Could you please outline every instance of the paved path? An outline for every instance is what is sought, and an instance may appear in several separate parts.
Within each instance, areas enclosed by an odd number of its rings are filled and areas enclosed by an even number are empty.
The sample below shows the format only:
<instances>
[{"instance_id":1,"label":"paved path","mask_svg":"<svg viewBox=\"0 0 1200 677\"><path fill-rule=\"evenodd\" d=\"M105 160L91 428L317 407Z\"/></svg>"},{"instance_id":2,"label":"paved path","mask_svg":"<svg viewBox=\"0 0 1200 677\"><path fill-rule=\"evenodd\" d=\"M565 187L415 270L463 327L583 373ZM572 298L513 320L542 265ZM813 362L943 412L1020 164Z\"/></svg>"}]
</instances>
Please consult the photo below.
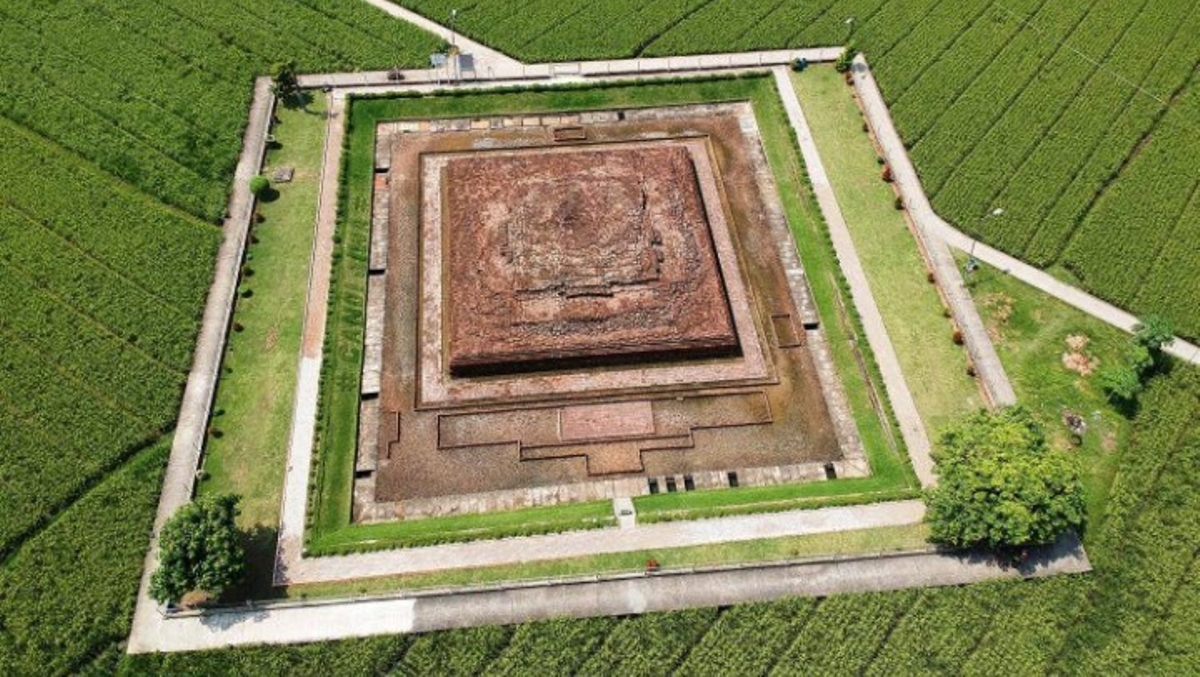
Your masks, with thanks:
<instances>
[{"instance_id":1,"label":"paved path","mask_svg":"<svg viewBox=\"0 0 1200 677\"><path fill-rule=\"evenodd\" d=\"M977 308L964 282L956 261L941 233L929 227L929 216L933 210L922 211L920 206L929 204L902 143L891 124L890 114L863 56L859 55L854 62L853 74L854 84L866 117L891 167L920 245L931 266L957 326L963 334L964 344L988 400L994 407L1016 404L1017 398ZM885 126L880 117L881 113L888 118ZM898 149L904 158L894 158Z\"/></svg>"},{"instance_id":2,"label":"paved path","mask_svg":"<svg viewBox=\"0 0 1200 677\"><path fill-rule=\"evenodd\" d=\"M165 522L181 507L191 501L228 330L255 203L249 188L249 179L261 171L269 125L275 102L270 90L270 78L256 79L241 153L235 171L232 190L223 227L223 240L218 251L213 282L208 294L191 370L186 384L144 567L135 612L133 634L139 633L139 626L157 617L156 605L148 595L150 577L158 565L157 537Z\"/></svg>"},{"instance_id":3,"label":"paved path","mask_svg":"<svg viewBox=\"0 0 1200 677\"><path fill-rule=\"evenodd\" d=\"M895 181L902 193L909 213L919 229L961 251L972 251L976 258L1090 315L1131 333L1138 321L1135 316L1075 287L1065 283L1042 270L975 240L954 227L934 211L923 189L916 171L904 147L883 97L864 57L860 55L855 59L854 80L868 121L892 170ZM1200 347L1178 338L1165 351L1178 358L1200 366ZM949 286L966 295L965 288L958 282ZM972 355L978 367L982 364L976 356ZM951 259L950 264L957 271L957 267ZM967 328L960 319L960 326Z\"/></svg>"},{"instance_id":4,"label":"paved path","mask_svg":"<svg viewBox=\"0 0 1200 677\"><path fill-rule=\"evenodd\" d=\"M497 50L486 46L417 13L386 0L365 0L370 4L391 15L456 45L462 52L472 54L480 68L488 68L506 70L522 66L519 62ZM447 21L451 18L446 16Z\"/></svg>"},{"instance_id":5,"label":"paved path","mask_svg":"<svg viewBox=\"0 0 1200 677\"><path fill-rule=\"evenodd\" d=\"M298 367L297 387L289 440L286 470L281 505L281 516L273 578L276 584L285 584L288 564L300 561L302 556L312 459L315 452L316 429L323 350L332 267L333 240L336 230L341 157L346 128L346 98L336 91L328 97L326 130L319 186L318 204L303 327L301 356Z\"/></svg>"},{"instance_id":6,"label":"paved path","mask_svg":"<svg viewBox=\"0 0 1200 677\"><path fill-rule=\"evenodd\" d=\"M421 573L453 569L499 566L603 554L674 548L915 524L923 519L925 507L919 499L854 506L846 506L699 520L676 521L512 538L488 541L479 541L328 557L304 558L287 562L283 584L300 584Z\"/></svg>"},{"instance_id":7,"label":"paved path","mask_svg":"<svg viewBox=\"0 0 1200 677\"><path fill-rule=\"evenodd\" d=\"M814 63L835 61L842 48L809 48L802 49L665 57L526 64L514 61L498 62L478 68L474 74L465 74L456 86L465 86L475 83L504 83L512 86L514 80L592 80L617 76L643 77L668 73L679 75L692 74L720 74L762 69L787 64L800 57ZM386 71L346 73L308 74L298 77L302 87L366 88L365 91L409 91L422 85L451 86L445 72L422 69L402 71L403 81L390 80ZM349 94L357 89L346 89Z\"/></svg>"},{"instance_id":8,"label":"paved path","mask_svg":"<svg viewBox=\"0 0 1200 677\"><path fill-rule=\"evenodd\" d=\"M773 71L789 121L795 132L812 187L829 230L841 269L847 281L855 307L862 320L864 331L879 368L911 460L922 486L928 487L936 483L930 451L930 441L900 366L899 361L855 249L854 244L802 110L787 69L778 66Z\"/></svg>"},{"instance_id":9,"label":"paved path","mask_svg":"<svg viewBox=\"0 0 1200 677\"><path fill-rule=\"evenodd\" d=\"M1091 566L1077 540L1069 537L1052 548L1045 548L1020 569L1002 567L993 557L927 552L692 571L667 572L654 575L623 575L601 580L560 581L500 589L477 588L472 590L321 603L278 604L259 609L166 618L158 614L131 637L127 649L131 653L209 649L248 644L310 642L351 637L428 631L564 617L614 616L718 605L768 601L791 596L823 596L844 593L964 584L1004 578L1037 577L1090 571Z\"/></svg>"}]
</instances>

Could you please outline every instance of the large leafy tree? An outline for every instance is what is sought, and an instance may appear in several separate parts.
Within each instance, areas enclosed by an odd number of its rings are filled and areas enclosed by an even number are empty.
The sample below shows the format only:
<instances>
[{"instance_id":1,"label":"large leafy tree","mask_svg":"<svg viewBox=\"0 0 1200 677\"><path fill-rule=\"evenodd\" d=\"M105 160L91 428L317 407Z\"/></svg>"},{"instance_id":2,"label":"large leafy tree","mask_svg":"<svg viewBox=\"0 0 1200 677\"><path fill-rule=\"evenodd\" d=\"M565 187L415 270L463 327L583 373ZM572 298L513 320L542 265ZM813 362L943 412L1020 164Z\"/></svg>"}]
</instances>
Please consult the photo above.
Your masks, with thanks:
<instances>
[{"instance_id":1,"label":"large leafy tree","mask_svg":"<svg viewBox=\"0 0 1200 677\"><path fill-rule=\"evenodd\" d=\"M299 85L296 62L290 61L272 63L270 70L272 81L272 92L287 106L292 106L303 102L302 91Z\"/></svg>"},{"instance_id":2,"label":"large leafy tree","mask_svg":"<svg viewBox=\"0 0 1200 677\"><path fill-rule=\"evenodd\" d=\"M158 602L179 601L191 593L200 593L213 598L217 597L229 587L240 581L244 568L244 551L235 521L239 511L237 505L240 498L231 494L202 497L183 507L166 523L159 537L160 565L152 576L150 594Z\"/></svg>"},{"instance_id":3,"label":"large leafy tree","mask_svg":"<svg viewBox=\"0 0 1200 677\"><path fill-rule=\"evenodd\" d=\"M1039 425L1023 407L1016 406L994 411L979 411L948 427L941 433L934 455L940 482L926 494L927 510L926 520L931 527L931 540L959 547L985 546L995 548L1053 543L1064 531L1082 526L1087 512L1077 461L1065 452L1050 448Z\"/></svg>"}]
</instances>

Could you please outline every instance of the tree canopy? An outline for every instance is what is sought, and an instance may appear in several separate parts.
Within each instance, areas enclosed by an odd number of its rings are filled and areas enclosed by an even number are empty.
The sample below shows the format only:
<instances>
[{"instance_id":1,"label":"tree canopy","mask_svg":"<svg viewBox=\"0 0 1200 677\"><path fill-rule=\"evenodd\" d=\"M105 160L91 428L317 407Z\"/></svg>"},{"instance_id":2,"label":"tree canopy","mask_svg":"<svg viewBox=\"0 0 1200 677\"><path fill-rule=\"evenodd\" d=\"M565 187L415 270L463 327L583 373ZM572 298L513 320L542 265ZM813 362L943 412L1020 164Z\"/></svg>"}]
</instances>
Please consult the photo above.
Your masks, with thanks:
<instances>
[{"instance_id":1,"label":"tree canopy","mask_svg":"<svg viewBox=\"0 0 1200 677\"><path fill-rule=\"evenodd\" d=\"M272 92L287 105L292 105L300 99L301 91L298 80L295 61L274 62L270 69L272 80Z\"/></svg>"},{"instance_id":2,"label":"tree canopy","mask_svg":"<svg viewBox=\"0 0 1200 677\"><path fill-rule=\"evenodd\" d=\"M158 602L179 601L190 593L201 592L215 598L240 580L244 570L244 554L235 520L239 512L237 505L240 498L232 494L202 497L183 507L164 526L159 538L160 566L152 575L150 594Z\"/></svg>"},{"instance_id":3,"label":"tree canopy","mask_svg":"<svg viewBox=\"0 0 1200 677\"><path fill-rule=\"evenodd\" d=\"M927 515L933 541L960 547L1000 547L1034 545L1054 542L1064 531L1082 526L1087 512L1077 461L1065 452L1050 448L1039 425L1023 407L1015 406L996 411L981 410L943 429L933 454L939 476L939 485L926 493Z\"/></svg>"}]
</instances>

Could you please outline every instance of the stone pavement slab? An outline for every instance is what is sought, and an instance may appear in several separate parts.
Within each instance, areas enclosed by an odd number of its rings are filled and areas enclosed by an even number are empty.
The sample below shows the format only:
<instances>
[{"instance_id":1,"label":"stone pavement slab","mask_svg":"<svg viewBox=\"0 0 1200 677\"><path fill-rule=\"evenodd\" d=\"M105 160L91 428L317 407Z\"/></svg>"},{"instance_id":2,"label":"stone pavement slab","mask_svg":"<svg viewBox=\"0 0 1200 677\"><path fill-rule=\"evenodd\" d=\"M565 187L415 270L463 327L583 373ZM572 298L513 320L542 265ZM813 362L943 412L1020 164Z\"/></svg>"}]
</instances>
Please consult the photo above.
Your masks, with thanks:
<instances>
[{"instance_id":1,"label":"stone pavement slab","mask_svg":"<svg viewBox=\"0 0 1200 677\"><path fill-rule=\"evenodd\" d=\"M258 608L165 617L154 611L136 628L127 648L130 653L194 650L267 643L294 643L398 633L420 632L565 617L614 616L739 603L768 601L791 596L814 596L964 584L988 580L1084 573L1092 568L1078 540L1069 535L1053 547L1044 548L1019 569L1005 566L990 555L925 552L688 571L624 575L608 579L543 582L502 589L480 589L329 602L275 604Z\"/></svg>"}]
</instances>

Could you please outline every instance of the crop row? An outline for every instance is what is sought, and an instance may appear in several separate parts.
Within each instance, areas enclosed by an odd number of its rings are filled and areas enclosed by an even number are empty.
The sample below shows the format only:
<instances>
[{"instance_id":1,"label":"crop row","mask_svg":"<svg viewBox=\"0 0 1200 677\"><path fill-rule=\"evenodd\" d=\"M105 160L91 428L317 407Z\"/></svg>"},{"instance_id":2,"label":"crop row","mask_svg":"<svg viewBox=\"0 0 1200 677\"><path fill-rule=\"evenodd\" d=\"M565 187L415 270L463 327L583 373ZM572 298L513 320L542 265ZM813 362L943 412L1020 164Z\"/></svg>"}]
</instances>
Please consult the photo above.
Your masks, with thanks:
<instances>
[{"instance_id":1,"label":"crop row","mask_svg":"<svg viewBox=\"0 0 1200 677\"><path fill-rule=\"evenodd\" d=\"M939 190L955 167L988 130L999 120L1019 94L1036 76L1059 48L1053 44L1048 45L1038 32L1027 29L1016 33L1003 50L990 61L987 66L957 100L943 110L927 133L919 139L913 141L912 158L919 169L925 189L936 202ZM1032 20L1054 32L1059 42L1070 38L1087 13L1086 7L1068 3L1047 3Z\"/></svg>"},{"instance_id":2,"label":"crop row","mask_svg":"<svg viewBox=\"0 0 1200 677\"><path fill-rule=\"evenodd\" d=\"M987 213L994 196L1003 186L1005 178L1011 175L1034 150L1070 104L1080 98L1094 78L1105 78L1091 61L1082 59L1072 50L1059 48L1036 72L1036 79L1019 93L1004 114L970 149L949 172L942 186L946 199L940 200L940 207L954 213ZM1145 40L1153 26L1142 26L1143 32L1128 33L1129 25L1138 22L1137 4L1122 0L1097 4L1076 28L1076 35L1084 36L1084 49L1093 54L1108 54L1127 36L1132 42Z\"/></svg>"},{"instance_id":3,"label":"crop row","mask_svg":"<svg viewBox=\"0 0 1200 677\"><path fill-rule=\"evenodd\" d=\"M3 2L0 14L0 113L67 147L158 198L206 219L218 219L224 207L230 174L237 155L252 76L264 72L272 61L295 58L303 68L320 71L419 63L437 42L431 36L392 21L376 9L312 0L308 3L277 0L254 3L224 0L218 3L183 0L161 3L136 2L101 5L87 0L65 0L55 3Z\"/></svg>"},{"instance_id":4,"label":"crop row","mask_svg":"<svg viewBox=\"0 0 1200 677\"><path fill-rule=\"evenodd\" d=\"M1179 224L1171 239L1172 245L1165 248L1143 283L1134 302L1137 307L1163 316L1181 318L1177 322L1178 330L1192 336L1200 335L1200 327L1196 318L1200 318L1200 285L1196 284L1196 248L1188 244L1200 242L1200 190L1196 191L1188 208L1179 219Z\"/></svg>"},{"instance_id":5,"label":"crop row","mask_svg":"<svg viewBox=\"0 0 1200 677\"><path fill-rule=\"evenodd\" d=\"M578 12L563 22L550 24L545 33L520 45L522 53L535 60L570 60L580 58L580 35L587 35L587 56L624 55L630 50L631 28L648 31L663 28L678 16L689 13L704 4L702 0L689 0L647 3L627 0L623 2L588 3Z\"/></svg>"},{"instance_id":6,"label":"crop row","mask_svg":"<svg viewBox=\"0 0 1200 677\"><path fill-rule=\"evenodd\" d=\"M173 416L183 375L162 365L138 347L40 289L12 266L0 268L0 330L9 332L10 340L22 341L44 354L54 354L53 366L65 374L87 384L102 396L112 398L140 418L166 424ZM13 365L12 369L20 369L22 365Z\"/></svg>"},{"instance_id":7,"label":"crop row","mask_svg":"<svg viewBox=\"0 0 1200 677\"><path fill-rule=\"evenodd\" d=\"M51 525L30 540L0 568L0 673L7 675L79 674L101 651L125 639L157 499L161 475L169 445L164 443L142 452L101 483ZM108 659L114 662L121 653L108 651ZM112 670L98 669L95 674L112 674Z\"/></svg>"},{"instance_id":8,"label":"crop row","mask_svg":"<svg viewBox=\"0 0 1200 677\"><path fill-rule=\"evenodd\" d=\"M778 0L669 0L651 3L616 0L601 2L534 0L517 8L504 0L482 0L461 9L454 27L471 37L526 60L538 61L659 56L840 44L851 35L845 19L855 16L859 27L889 44L908 26L897 18L918 16L937 0L901 3L884 0L823 0L811 3L782 2ZM447 23L452 9L462 6L449 0L403 0L402 4L438 22ZM877 11L884 20L871 21Z\"/></svg>"},{"instance_id":9,"label":"crop row","mask_svg":"<svg viewBox=\"0 0 1200 677\"><path fill-rule=\"evenodd\" d=\"M1069 50L1059 50L1032 87L1025 89L1001 121L976 145L947 182L945 208L958 213L984 213L992 202L1012 204L1013 216L1003 228L992 228L989 234L998 245L1011 250L1023 249L1035 220L1026 216L1044 211L1046 203L1054 198L1070 179L1097 136L1101 136L1121 110L1120 103L1134 89L1114 78L1111 72ZM1091 13L1080 30L1087 38L1088 52L1111 55L1110 62L1125 64L1117 55L1145 55L1148 43L1169 32L1186 17L1185 8L1173 6L1176 11L1122 15L1116 9L1099 16ZM1143 80L1156 62L1152 60L1134 61L1122 69L1130 76Z\"/></svg>"},{"instance_id":10,"label":"crop row","mask_svg":"<svg viewBox=\"0 0 1200 677\"><path fill-rule=\"evenodd\" d=\"M1105 582L1095 596L1093 615L1099 620L1075 633L1072 646L1081 671L1092 674L1117 674L1146 669L1144 655L1187 660L1194 667L1176 674L1191 673L1200 661L1194 642L1179 646L1179 637L1195 633L1186 604L1200 594L1196 572L1200 547L1200 475L1192 471L1200 462L1200 377L1195 370L1181 371L1159 378L1143 396L1130 444L1133 454L1126 458L1114 483L1105 530L1104 556L1096 563L1106 571ZM1163 655L1172 642L1177 653L1172 656Z\"/></svg>"},{"instance_id":11,"label":"crop row","mask_svg":"<svg viewBox=\"0 0 1200 677\"><path fill-rule=\"evenodd\" d=\"M107 327L116 335L144 349L158 361L183 372L190 365L189 343L196 330L196 321L178 306L172 305L72 246L59 235L8 206L0 204L0 239L5 243L0 260L27 275L38 287L53 290L56 297Z\"/></svg>"},{"instance_id":12,"label":"crop row","mask_svg":"<svg viewBox=\"0 0 1200 677\"><path fill-rule=\"evenodd\" d=\"M0 120L0 131L6 142L0 149L0 196L13 208L57 233L67 242L175 306L196 312L210 281L212 260L220 232L137 194L107 176L43 140Z\"/></svg>"},{"instance_id":13,"label":"crop row","mask_svg":"<svg viewBox=\"0 0 1200 677\"><path fill-rule=\"evenodd\" d=\"M470 677L481 674L483 670L508 644L513 633L511 628L499 626L485 626L423 635L413 641L394 671L403 675L430 675L434 674Z\"/></svg>"},{"instance_id":14,"label":"crop row","mask_svg":"<svg viewBox=\"0 0 1200 677\"><path fill-rule=\"evenodd\" d=\"M1114 171L1128 149L1128 139L1139 138L1150 125L1160 105L1114 74L1111 68L1119 68L1124 77L1149 90L1176 87L1192 62L1182 47L1200 27L1200 12L1181 13L1174 4L1158 12L1142 13L1110 57L1109 65L1096 70L1084 90L1071 99L1065 113L1044 134L1028 160L997 185L996 204L1013 205L1014 217L1001 227L988 228L987 235L1006 249L1018 253L1039 266L1054 262L1098 186ZM1147 42L1165 35L1172 38L1155 58L1145 58L1152 50ZM1156 22L1150 31L1142 30L1148 21Z\"/></svg>"},{"instance_id":15,"label":"crop row","mask_svg":"<svg viewBox=\"0 0 1200 677\"><path fill-rule=\"evenodd\" d=\"M908 143L915 143L925 136L941 115L974 83L1021 29L1020 19L986 4L981 4L981 11L972 17L969 24L942 15L942 7L885 58L879 59L872 57L872 66L881 82L885 83L891 112L897 124L902 126ZM1046 3L1039 0L1025 0L1012 11L1020 11L1022 16L1035 16ZM939 59L930 59L928 53L919 46L924 44L939 51Z\"/></svg>"},{"instance_id":16,"label":"crop row","mask_svg":"<svg viewBox=\"0 0 1200 677\"><path fill-rule=\"evenodd\" d=\"M1193 85L1179 99L1123 168L1120 179L1102 195L1081 223L1062 260L1089 285L1103 292L1104 296L1120 305L1132 306L1144 286L1164 293L1177 286L1180 276L1195 276L1200 264L1200 252L1195 242L1176 237L1182 224L1193 223L1200 208L1200 183L1193 168L1194 151L1200 150L1194 123L1200 110L1200 88ZM1200 332L1195 305L1176 306L1173 299L1151 297L1148 301L1168 310L1183 334L1194 335ZM1159 276L1177 281L1162 288L1151 276ZM1164 254L1174 264L1169 267L1155 266L1157 260ZM1114 238L1113 233L1123 229L1130 231L1130 236Z\"/></svg>"},{"instance_id":17,"label":"crop row","mask_svg":"<svg viewBox=\"0 0 1200 677\"><path fill-rule=\"evenodd\" d=\"M50 518L53 510L72 497L129 449L157 432L156 427L139 419L124 409L108 395L98 393L93 385L58 369L45 352L18 340L6 329L0 332L4 347L5 368L0 370L0 416L5 433L0 439L0 475L6 490L0 497L0 552L8 552L23 533Z\"/></svg>"},{"instance_id":18,"label":"crop row","mask_svg":"<svg viewBox=\"0 0 1200 677\"><path fill-rule=\"evenodd\" d=\"M602 617L577 620L563 619L519 626L513 634L505 649L480 674L490 677L513 675L545 674L549 665L556 674L575 674L579 668L604 642L606 638L619 623L616 619Z\"/></svg>"},{"instance_id":19,"label":"crop row","mask_svg":"<svg viewBox=\"0 0 1200 677\"><path fill-rule=\"evenodd\" d=\"M673 29L653 42L647 53L654 55L700 53L725 50L712 50L713 43L727 45L729 50L737 49L736 45L757 27L763 26L764 19L778 6L776 2L740 2L736 0L717 0L689 17ZM794 34L804 29L804 23L776 21L772 25L774 29ZM805 3L811 13L810 18L819 14L829 2ZM776 35L775 39L780 46L785 43L787 37ZM759 45L769 45L772 41L763 39Z\"/></svg>"},{"instance_id":20,"label":"crop row","mask_svg":"<svg viewBox=\"0 0 1200 677\"><path fill-rule=\"evenodd\" d=\"M660 616L644 615L617 624L601 646L582 664L577 674L599 677L616 674L633 677L657 675L676 666L713 625L717 618L716 608L688 610Z\"/></svg>"},{"instance_id":21,"label":"crop row","mask_svg":"<svg viewBox=\"0 0 1200 677\"><path fill-rule=\"evenodd\" d=\"M994 23L981 18L993 16L987 2L978 2L963 8L951 3L941 2L933 5L928 13L909 27L902 39L881 55L873 46L867 54L876 77L888 98L894 116L899 123L902 111L910 110L919 113L925 110L920 104L905 108L907 97L914 95L914 88L921 83L937 82L937 91L953 92L964 72L976 64L982 69L983 63L967 56L972 53L967 45L978 47L981 40L984 47L989 47L993 39L1009 33L1008 22L1002 18ZM908 122L905 128L910 130L913 123ZM934 53L938 58L929 58Z\"/></svg>"},{"instance_id":22,"label":"crop row","mask_svg":"<svg viewBox=\"0 0 1200 677\"><path fill-rule=\"evenodd\" d=\"M682 676L706 676L767 674L799 634L817 606L817 601L809 599L798 599L788 603L750 604L733 607L724 612L706 635L688 654L677 673Z\"/></svg>"}]
</instances>

